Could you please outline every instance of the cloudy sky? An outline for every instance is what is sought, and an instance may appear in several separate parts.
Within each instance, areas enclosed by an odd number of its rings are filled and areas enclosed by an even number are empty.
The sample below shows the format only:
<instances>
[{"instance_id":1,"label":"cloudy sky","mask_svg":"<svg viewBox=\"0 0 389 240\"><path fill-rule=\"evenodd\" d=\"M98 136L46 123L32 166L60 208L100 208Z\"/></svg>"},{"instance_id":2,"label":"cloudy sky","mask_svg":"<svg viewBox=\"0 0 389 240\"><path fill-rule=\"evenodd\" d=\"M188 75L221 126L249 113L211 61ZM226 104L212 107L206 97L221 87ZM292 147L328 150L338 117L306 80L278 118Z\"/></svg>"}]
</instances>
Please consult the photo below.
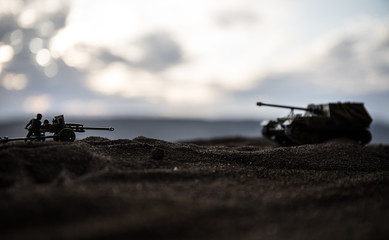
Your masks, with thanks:
<instances>
[{"instance_id":1,"label":"cloudy sky","mask_svg":"<svg viewBox=\"0 0 389 240\"><path fill-rule=\"evenodd\" d=\"M363 101L374 119L389 122L389 0L294 0L199 0L193 1L171 0L80 0L76 1L28 0L0 0L0 120L7 120L40 112L47 115L62 114L76 116L107 116L205 118L210 119L231 118L238 119L257 118L287 114L286 110L260 109L254 105L258 101L303 106L312 103L322 103L338 101Z\"/></svg>"}]
</instances>

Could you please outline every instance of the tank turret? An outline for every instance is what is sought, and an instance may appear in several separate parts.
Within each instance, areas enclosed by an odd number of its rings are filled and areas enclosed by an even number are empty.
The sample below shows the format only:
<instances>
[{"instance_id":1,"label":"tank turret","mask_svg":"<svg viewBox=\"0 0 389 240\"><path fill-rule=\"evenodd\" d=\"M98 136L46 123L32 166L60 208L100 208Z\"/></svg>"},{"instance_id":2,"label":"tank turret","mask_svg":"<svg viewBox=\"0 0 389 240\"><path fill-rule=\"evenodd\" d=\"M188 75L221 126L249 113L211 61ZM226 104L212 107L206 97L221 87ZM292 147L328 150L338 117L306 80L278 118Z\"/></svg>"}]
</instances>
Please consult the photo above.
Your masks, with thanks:
<instances>
[{"instance_id":1,"label":"tank turret","mask_svg":"<svg viewBox=\"0 0 389 240\"><path fill-rule=\"evenodd\" d=\"M265 106L283 108L287 108L291 110L290 114L285 117L281 117L274 120L266 121L262 123L262 134L266 137L277 142L282 145L296 145L322 142L336 138L349 138L361 144L366 144L370 142L372 138L371 134L368 129L372 121L372 119L362 103L342 102L323 104L309 104L306 108L280 105L257 102L257 106ZM304 114L294 114L294 110L306 111Z\"/></svg>"}]
</instances>

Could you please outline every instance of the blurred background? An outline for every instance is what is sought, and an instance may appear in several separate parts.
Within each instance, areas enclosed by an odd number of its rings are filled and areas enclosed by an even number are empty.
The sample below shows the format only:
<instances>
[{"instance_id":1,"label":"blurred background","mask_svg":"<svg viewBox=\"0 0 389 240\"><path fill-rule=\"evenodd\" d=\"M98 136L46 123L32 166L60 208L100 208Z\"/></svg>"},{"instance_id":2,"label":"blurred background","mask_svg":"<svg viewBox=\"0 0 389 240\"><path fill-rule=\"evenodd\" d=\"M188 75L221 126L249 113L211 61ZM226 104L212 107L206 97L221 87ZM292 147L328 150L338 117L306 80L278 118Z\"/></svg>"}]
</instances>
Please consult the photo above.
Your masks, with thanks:
<instances>
[{"instance_id":1,"label":"blurred background","mask_svg":"<svg viewBox=\"0 0 389 240\"><path fill-rule=\"evenodd\" d=\"M310 103L322 103L342 101L363 102L374 120L372 128L374 142L389 143L389 1L385 0L294 0L215 0L211 1L147 0L140 1L124 0L55 0L0 0L0 136L25 135L24 125L39 112L50 121L56 115L65 114L65 121L108 125L117 128L114 133L92 132L93 135L105 135L110 138L130 138L139 135L170 140L227 136L260 136L259 120L270 119L288 114L288 110L256 107L257 101L306 107Z\"/></svg>"}]
</instances>

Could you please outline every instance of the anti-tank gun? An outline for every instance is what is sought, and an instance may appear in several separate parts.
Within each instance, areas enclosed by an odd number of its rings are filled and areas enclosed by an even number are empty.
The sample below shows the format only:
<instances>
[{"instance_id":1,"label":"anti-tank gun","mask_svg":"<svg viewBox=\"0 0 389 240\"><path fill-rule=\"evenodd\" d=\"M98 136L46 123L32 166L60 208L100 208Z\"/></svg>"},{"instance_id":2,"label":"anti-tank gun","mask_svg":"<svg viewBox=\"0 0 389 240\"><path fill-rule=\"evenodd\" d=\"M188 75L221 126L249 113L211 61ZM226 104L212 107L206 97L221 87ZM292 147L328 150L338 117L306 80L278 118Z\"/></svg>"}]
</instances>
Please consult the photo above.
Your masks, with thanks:
<instances>
[{"instance_id":1,"label":"anti-tank gun","mask_svg":"<svg viewBox=\"0 0 389 240\"><path fill-rule=\"evenodd\" d=\"M282 145L294 145L323 142L335 138L349 138L361 144L366 144L370 142L372 137L368 129L372 121L370 116L362 103L341 102L324 104L309 104L306 108L272 104L257 102L257 106L266 106L291 109L289 116L279 118L262 123L262 135ZM294 114L294 110L306 111L304 114Z\"/></svg>"},{"instance_id":2,"label":"anti-tank gun","mask_svg":"<svg viewBox=\"0 0 389 240\"><path fill-rule=\"evenodd\" d=\"M51 125L46 125L48 126L43 125L41 129L42 132L49 132L54 133L53 137L54 141L62 141L73 142L75 139L75 132L85 132L85 130L101 130L114 131L114 128L110 127L86 127L82 124L72 123L65 123L63 114L58 116L54 117Z\"/></svg>"},{"instance_id":3,"label":"anti-tank gun","mask_svg":"<svg viewBox=\"0 0 389 240\"><path fill-rule=\"evenodd\" d=\"M41 127L40 132L40 136L31 135L31 137L7 138L9 137L0 138L0 143L4 143L12 141L18 141L22 140L27 141L27 140L34 141L44 141L45 139L52 138L54 141L73 142L76 138L75 132L84 132L87 130L101 130L114 131L114 128L110 127L86 127L82 124L74 123L65 123L64 117L63 115L59 115L54 117L51 125L47 120ZM50 136L46 136L46 133L51 133L54 134Z\"/></svg>"}]
</instances>

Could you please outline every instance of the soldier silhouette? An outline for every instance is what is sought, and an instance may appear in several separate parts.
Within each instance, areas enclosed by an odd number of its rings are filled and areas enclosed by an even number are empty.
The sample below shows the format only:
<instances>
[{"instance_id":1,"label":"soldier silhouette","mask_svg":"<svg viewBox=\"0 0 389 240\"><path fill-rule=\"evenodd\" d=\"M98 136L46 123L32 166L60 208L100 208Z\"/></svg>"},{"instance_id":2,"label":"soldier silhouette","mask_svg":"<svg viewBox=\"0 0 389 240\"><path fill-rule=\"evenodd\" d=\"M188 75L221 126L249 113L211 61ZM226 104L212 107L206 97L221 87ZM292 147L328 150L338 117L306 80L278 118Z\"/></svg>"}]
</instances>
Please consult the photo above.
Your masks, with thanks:
<instances>
[{"instance_id":1,"label":"soldier silhouette","mask_svg":"<svg viewBox=\"0 0 389 240\"><path fill-rule=\"evenodd\" d=\"M45 119L41 128L43 130L45 131L43 132L50 131L51 130L51 126L52 126L49 122L49 120Z\"/></svg>"},{"instance_id":2,"label":"soldier silhouette","mask_svg":"<svg viewBox=\"0 0 389 240\"><path fill-rule=\"evenodd\" d=\"M50 121L46 119L43 121L43 125L41 127L41 134L40 136L44 137L46 132L50 132L51 130L52 125L48 122ZM41 141L45 141L45 138L42 138Z\"/></svg>"},{"instance_id":3,"label":"soldier silhouette","mask_svg":"<svg viewBox=\"0 0 389 240\"><path fill-rule=\"evenodd\" d=\"M27 138L32 137L30 136L35 135L36 137L40 137L41 133L40 132L41 128L41 124L42 114L38 113L35 119L31 119L25 127L28 131Z\"/></svg>"}]
</instances>

